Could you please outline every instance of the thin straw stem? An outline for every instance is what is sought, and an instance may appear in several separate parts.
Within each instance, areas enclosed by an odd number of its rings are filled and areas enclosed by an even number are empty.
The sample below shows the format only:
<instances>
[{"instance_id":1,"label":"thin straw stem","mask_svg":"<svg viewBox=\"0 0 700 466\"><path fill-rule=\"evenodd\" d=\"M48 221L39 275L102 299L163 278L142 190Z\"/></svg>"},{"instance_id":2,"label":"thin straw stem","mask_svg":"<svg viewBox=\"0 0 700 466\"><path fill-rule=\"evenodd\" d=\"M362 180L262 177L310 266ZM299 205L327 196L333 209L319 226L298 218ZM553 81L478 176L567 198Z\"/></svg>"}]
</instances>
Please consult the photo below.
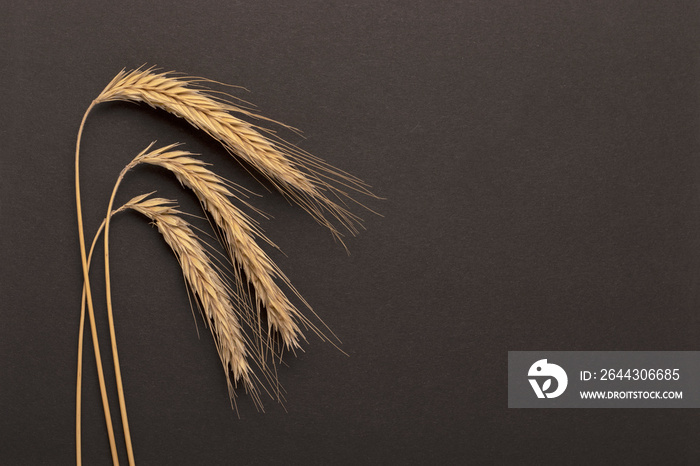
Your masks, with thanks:
<instances>
[{"instance_id":1,"label":"thin straw stem","mask_svg":"<svg viewBox=\"0 0 700 466\"><path fill-rule=\"evenodd\" d=\"M83 345L84 319L85 317L84 306L82 304L79 328L78 351L77 376L76 387L76 466L82 466L81 430L81 426L82 382L82 367ZM83 297L82 301L84 304L84 298L85 294L83 290Z\"/></svg>"},{"instance_id":2,"label":"thin straw stem","mask_svg":"<svg viewBox=\"0 0 700 466\"><path fill-rule=\"evenodd\" d=\"M104 225L104 257L105 285L108 321L109 325L111 346L114 364L114 369L119 401L123 431L124 433L128 459L130 466L134 466L135 462L129 427L121 373L117 348L111 294L111 287L109 257L109 239L110 221L112 214L112 209L117 190L125 174L132 166L131 162L121 172L114 186L109 202Z\"/></svg>"},{"instance_id":3,"label":"thin straw stem","mask_svg":"<svg viewBox=\"0 0 700 466\"><path fill-rule=\"evenodd\" d=\"M86 288L83 284L81 303L80 326L79 330L76 393L76 462L78 466L82 465L81 437L82 371L83 348L84 334L84 327L86 304ZM96 361L98 368L98 377L100 384L100 389L106 393L100 353L95 323L94 314L90 314L91 328ZM87 260L89 268L96 243L104 227L104 221L103 221L93 239Z\"/></svg>"},{"instance_id":4,"label":"thin straw stem","mask_svg":"<svg viewBox=\"0 0 700 466\"><path fill-rule=\"evenodd\" d=\"M79 129L76 142L75 159L75 185L77 217L79 238L83 275L87 304L93 330L93 342L95 347L96 361L106 425L108 434L112 459L115 466L119 466L119 463L108 400L106 390L104 384L104 377L96 338L97 338L94 321L94 311L89 276L89 268L87 262L82 214L82 210L80 190L79 163L79 155L81 139L84 126L88 115L96 103L93 100L83 116ZM81 464L80 444L78 443L77 448L76 457L77 465Z\"/></svg>"}]
</instances>

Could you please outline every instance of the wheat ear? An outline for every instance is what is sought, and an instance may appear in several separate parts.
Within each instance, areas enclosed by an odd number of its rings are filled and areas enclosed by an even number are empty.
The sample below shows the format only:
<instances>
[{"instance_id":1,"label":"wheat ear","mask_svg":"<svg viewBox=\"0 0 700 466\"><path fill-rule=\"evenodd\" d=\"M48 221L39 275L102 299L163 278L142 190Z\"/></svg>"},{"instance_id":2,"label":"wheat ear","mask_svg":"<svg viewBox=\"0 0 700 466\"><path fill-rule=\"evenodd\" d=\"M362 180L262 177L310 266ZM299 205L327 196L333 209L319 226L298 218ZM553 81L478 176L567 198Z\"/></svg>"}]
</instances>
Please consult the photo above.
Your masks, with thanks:
<instances>
[{"instance_id":1,"label":"wheat ear","mask_svg":"<svg viewBox=\"0 0 700 466\"><path fill-rule=\"evenodd\" d=\"M240 381L257 397L257 392L252 382L251 370L246 358L247 353L244 335L236 314L237 312L229 293L229 288L225 283L202 244L197 238L188 222L183 219L172 201L159 198L145 199L145 196L138 196L125 204L124 207L141 213L152 221L177 257L190 290L197 298L203 313L211 323L210 328L215 339L219 355L226 374L230 392L232 397L234 388Z\"/></svg>"},{"instance_id":2,"label":"wheat ear","mask_svg":"<svg viewBox=\"0 0 700 466\"><path fill-rule=\"evenodd\" d=\"M200 83L208 81L200 78L174 78L168 73L157 73L150 69L138 69L127 72L122 70L95 99L95 103L114 101L144 102L154 108L162 109L187 121L220 142L231 154L239 157L257 170L282 193L292 199L306 210L321 224L329 228L336 238L343 234L325 215L329 214L336 219L344 229L355 235L361 225L361 219L347 209L346 202L352 199L346 190L351 190L372 196L367 185L355 177L332 167L323 161L280 140L276 144L261 134L262 129L234 115L237 114L260 118L248 110L204 88Z\"/></svg>"},{"instance_id":3,"label":"wheat ear","mask_svg":"<svg viewBox=\"0 0 700 466\"><path fill-rule=\"evenodd\" d=\"M191 153L174 149L175 144L154 150L145 151L134 160L135 163L143 163L162 167L172 172L181 183L192 190L208 213L221 234L222 242L232 263L239 267L255 291L258 320L263 307L267 310L268 322L268 330L276 330L280 335L286 347L292 349L298 346L298 339L301 334L297 321L301 321L307 327L317 330L298 310L290 301L277 284L276 280L283 282L288 288L298 295L287 278L255 241L256 237L271 244L249 217L232 204L228 197L235 197L228 188L225 180L209 170L204 162L190 157Z\"/></svg>"}]
</instances>

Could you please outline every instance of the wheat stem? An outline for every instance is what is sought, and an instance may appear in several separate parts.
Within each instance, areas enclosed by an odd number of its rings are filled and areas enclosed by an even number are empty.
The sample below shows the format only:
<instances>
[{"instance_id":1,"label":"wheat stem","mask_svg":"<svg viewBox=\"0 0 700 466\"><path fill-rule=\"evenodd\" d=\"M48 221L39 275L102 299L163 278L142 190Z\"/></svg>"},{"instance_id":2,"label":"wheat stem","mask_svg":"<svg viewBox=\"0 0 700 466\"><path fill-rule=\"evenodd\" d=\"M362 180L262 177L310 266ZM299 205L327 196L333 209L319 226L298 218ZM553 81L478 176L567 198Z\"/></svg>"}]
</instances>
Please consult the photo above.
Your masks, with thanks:
<instances>
[{"instance_id":1,"label":"wheat stem","mask_svg":"<svg viewBox=\"0 0 700 466\"><path fill-rule=\"evenodd\" d=\"M125 398L118 354L111 296L111 282L109 260L109 239L110 221L112 214L112 208L117 191L126 172L131 168L132 164L128 164L121 172L116 182L111 195L108 206L104 224L104 261L105 287L108 319L112 352L114 364L114 369L121 415L122 424L125 440L129 465L134 466L135 462L126 408Z\"/></svg>"},{"instance_id":2,"label":"wheat stem","mask_svg":"<svg viewBox=\"0 0 700 466\"><path fill-rule=\"evenodd\" d=\"M82 362L84 334L84 325L86 305L86 288L84 283L82 291L81 304L80 325L78 341L78 364L76 394L76 427L77 465L82 464L81 451L81 408L82 386ZM94 314L90 316L91 329L96 361L100 368L98 375L101 389L104 389L104 377L101 370L101 359L94 316ZM104 221L103 221L94 237L88 254L87 263L89 269L95 246L100 235L104 227Z\"/></svg>"},{"instance_id":3,"label":"wheat stem","mask_svg":"<svg viewBox=\"0 0 700 466\"><path fill-rule=\"evenodd\" d=\"M84 331L85 309L84 304L81 307L81 311L79 327L78 352L77 372L76 391L76 466L82 466L81 425L82 386L82 370L83 348L83 335ZM82 299L83 304L85 300L85 293L83 288Z\"/></svg>"},{"instance_id":4,"label":"wheat stem","mask_svg":"<svg viewBox=\"0 0 700 466\"><path fill-rule=\"evenodd\" d=\"M106 390L104 383L104 378L94 322L94 310L89 278L89 268L87 262L84 233L80 188L79 166L80 146L83 129L88 115L97 102L93 101L84 114L79 128L76 142L75 159L75 188L77 217L79 238L83 275L86 299L93 332L93 343L95 347L96 363L105 418L113 464L117 466L119 463L108 400ZM77 444L76 458L77 464L81 464L80 442Z\"/></svg>"}]
</instances>

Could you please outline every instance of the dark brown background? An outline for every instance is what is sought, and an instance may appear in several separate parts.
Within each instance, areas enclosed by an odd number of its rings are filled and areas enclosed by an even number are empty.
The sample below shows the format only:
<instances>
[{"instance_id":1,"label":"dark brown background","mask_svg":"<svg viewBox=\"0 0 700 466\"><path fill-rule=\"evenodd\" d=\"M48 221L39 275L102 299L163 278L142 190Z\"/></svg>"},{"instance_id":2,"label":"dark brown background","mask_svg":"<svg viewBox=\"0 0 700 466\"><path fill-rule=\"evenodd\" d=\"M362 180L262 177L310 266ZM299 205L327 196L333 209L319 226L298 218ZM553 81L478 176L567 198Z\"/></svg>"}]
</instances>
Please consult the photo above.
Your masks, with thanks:
<instances>
[{"instance_id":1,"label":"dark brown background","mask_svg":"<svg viewBox=\"0 0 700 466\"><path fill-rule=\"evenodd\" d=\"M273 257L341 340L349 358L314 338L279 374L287 393L286 411L270 400L260 415L245 394L239 397L240 420L230 408L214 346L205 330L198 340L177 263L154 229L133 214L115 220L112 235L113 275L118 337L136 456L141 464L459 464L469 463L684 464L700 462L700 414L695 410L508 410L507 397L507 350L698 350L700 325L700 12L696 2L557 1L385 2L16 2L4 1L0 15L1 191L0 461L4 464L72 464L74 452L75 359L81 278L73 192L73 150L78 124L89 103L119 70L147 63L248 88L235 94L256 103L263 114L305 130L305 139L286 133L292 142L371 183L386 200L366 202L385 216L366 215L367 231L349 241L350 257L307 215L256 185L217 146L179 120L129 103L104 105L91 116L85 130L82 167L87 232L93 232L103 214L111 185L122 166L151 141L184 142L223 174L265 195L255 204L276 217L262 226L287 255ZM84 453L86 464L107 464L109 455L92 356L86 354ZM196 213L196 202L162 171L141 169L126 178L120 200L154 188ZM102 282L98 261L94 276L96 291Z\"/></svg>"}]
</instances>

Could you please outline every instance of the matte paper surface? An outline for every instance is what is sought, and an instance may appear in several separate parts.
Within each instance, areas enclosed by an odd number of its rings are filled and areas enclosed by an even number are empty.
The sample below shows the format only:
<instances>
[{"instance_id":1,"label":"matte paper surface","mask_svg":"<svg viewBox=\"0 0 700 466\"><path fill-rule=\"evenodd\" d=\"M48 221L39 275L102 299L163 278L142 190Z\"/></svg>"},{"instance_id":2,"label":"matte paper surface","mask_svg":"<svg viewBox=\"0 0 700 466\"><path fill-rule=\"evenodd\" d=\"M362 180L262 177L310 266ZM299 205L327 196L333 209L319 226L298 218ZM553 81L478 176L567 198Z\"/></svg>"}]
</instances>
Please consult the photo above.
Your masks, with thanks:
<instances>
[{"instance_id":1,"label":"matte paper surface","mask_svg":"<svg viewBox=\"0 0 700 466\"><path fill-rule=\"evenodd\" d=\"M383 201L357 197L383 217L354 206L367 230L346 240L350 255L305 213L257 182L217 144L182 121L142 105L116 103L97 106L84 127L81 170L86 234L91 238L105 214L110 191L121 168L150 143L183 143L222 175L257 193L249 201L272 217L260 225L283 252L265 249L342 342L342 352L310 335L302 353L286 355L277 375L287 394L284 408L268 398L261 414L242 390L237 397L239 417L230 407L216 348L196 311L192 314L178 263L155 229L135 213L114 218L110 240L116 331L136 460L146 465L239 464L348 465L371 464L700 464L700 417L695 409L508 409L508 351L698 351L700 342L700 16L698 1L581 2L463 1L296 1L95 1L0 1L0 175L0 438L0 464L74 464L77 335L82 278L75 212L73 154L83 111L119 70L147 64L246 88L218 88L256 105L259 113L303 130L303 136L275 127L289 141L370 183ZM107 464L110 456L90 345L85 352L83 464ZM116 203L153 190L201 216L197 200L164 171L142 167L126 176ZM92 275L104 359L110 370L100 247ZM113 416L118 417L115 383L107 380Z\"/></svg>"}]
</instances>

